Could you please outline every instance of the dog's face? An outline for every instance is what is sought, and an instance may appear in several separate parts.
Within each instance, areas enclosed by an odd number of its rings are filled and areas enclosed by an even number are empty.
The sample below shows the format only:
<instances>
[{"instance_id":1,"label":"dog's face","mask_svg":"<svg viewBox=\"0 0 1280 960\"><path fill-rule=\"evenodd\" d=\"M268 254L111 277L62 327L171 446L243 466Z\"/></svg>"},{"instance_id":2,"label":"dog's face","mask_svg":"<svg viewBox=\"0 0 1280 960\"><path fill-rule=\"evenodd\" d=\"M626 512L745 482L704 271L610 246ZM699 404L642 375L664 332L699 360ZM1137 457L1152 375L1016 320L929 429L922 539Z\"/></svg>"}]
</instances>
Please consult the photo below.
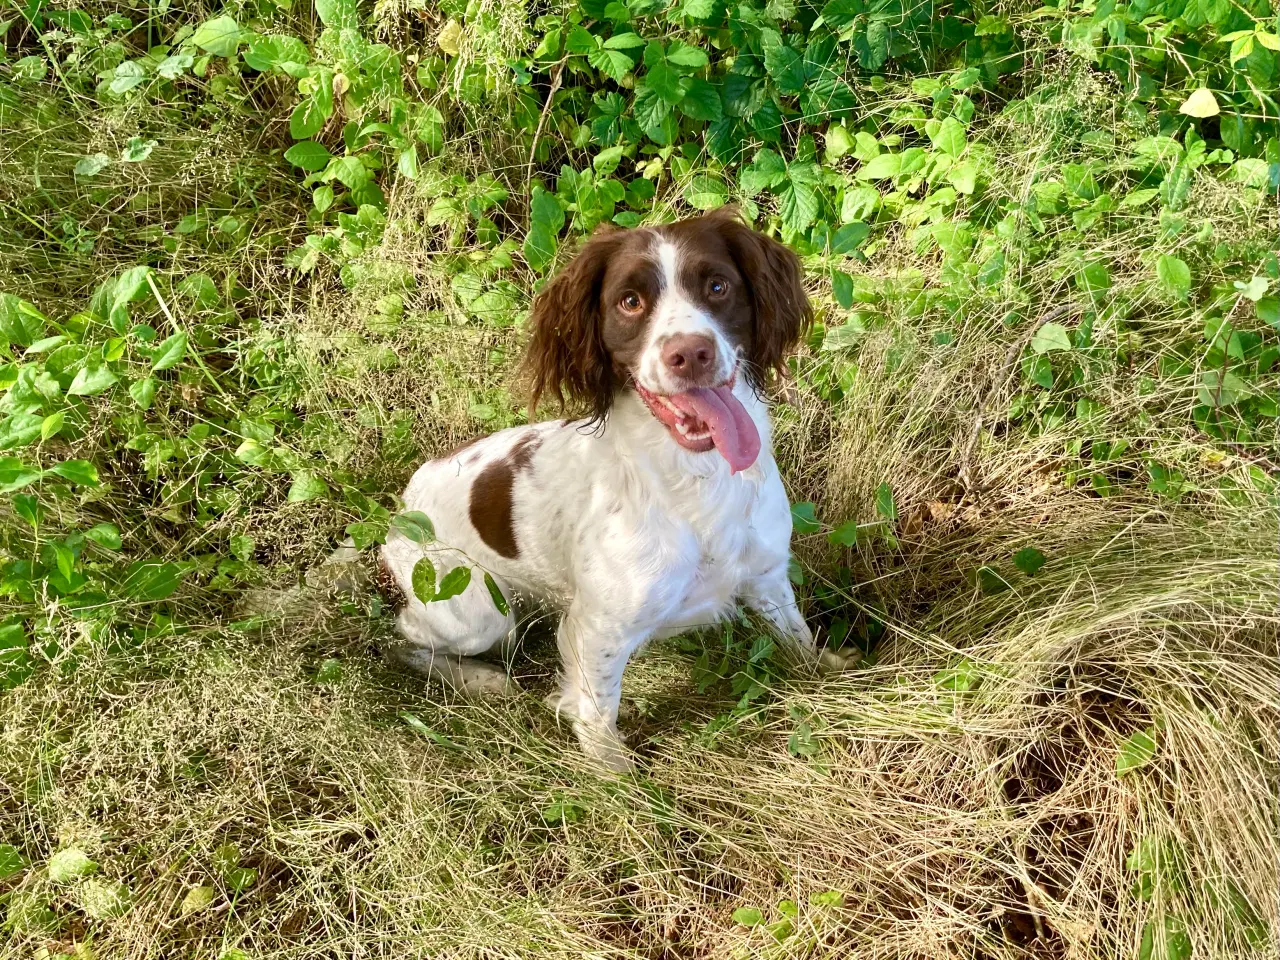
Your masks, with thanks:
<instances>
[{"instance_id":1,"label":"dog's face","mask_svg":"<svg viewBox=\"0 0 1280 960\"><path fill-rule=\"evenodd\" d=\"M772 371L783 369L784 359L811 321L811 308L804 292L799 261L786 247L746 227L731 209L664 226L599 232L535 300L532 318L533 334L526 361L532 372L534 401L544 392L588 401L596 418L604 418L619 391L633 387L678 444L697 453L717 448L734 464L754 460L745 412L730 391L738 376L759 390Z\"/></svg>"}]
</instances>

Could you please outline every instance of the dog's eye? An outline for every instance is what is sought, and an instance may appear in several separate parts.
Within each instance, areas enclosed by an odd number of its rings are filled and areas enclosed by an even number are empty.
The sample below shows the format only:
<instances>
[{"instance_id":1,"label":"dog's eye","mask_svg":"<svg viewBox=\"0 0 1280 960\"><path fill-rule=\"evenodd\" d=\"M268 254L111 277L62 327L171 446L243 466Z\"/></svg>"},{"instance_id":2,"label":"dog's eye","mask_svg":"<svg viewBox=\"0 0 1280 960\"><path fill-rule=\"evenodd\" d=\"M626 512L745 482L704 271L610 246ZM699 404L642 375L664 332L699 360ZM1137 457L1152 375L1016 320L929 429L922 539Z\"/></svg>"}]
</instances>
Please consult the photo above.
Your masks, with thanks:
<instances>
[{"instance_id":1,"label":"dog's eye","mask_svg":"<svg viewBox=\"0 0 1280 960\"><path fill-rule=\"evenodd\" d=\"M632 292L628 292L621 297L618 304L620 309L625 313L632 314L640 313L644 306L643 301L638 294Z\"/></svg>"},{"instance_id":2,"label":"dog's eye","mask_svg":"<svg viewBox=\"0 0 1280 960\"><path fill-rule=\"evenodd\" d=\"M719 278L713 278L708 285L708 290L710 295L718 298L727 295L729 291L729 285L727 281Z\"/></svg>"}]
</instances>

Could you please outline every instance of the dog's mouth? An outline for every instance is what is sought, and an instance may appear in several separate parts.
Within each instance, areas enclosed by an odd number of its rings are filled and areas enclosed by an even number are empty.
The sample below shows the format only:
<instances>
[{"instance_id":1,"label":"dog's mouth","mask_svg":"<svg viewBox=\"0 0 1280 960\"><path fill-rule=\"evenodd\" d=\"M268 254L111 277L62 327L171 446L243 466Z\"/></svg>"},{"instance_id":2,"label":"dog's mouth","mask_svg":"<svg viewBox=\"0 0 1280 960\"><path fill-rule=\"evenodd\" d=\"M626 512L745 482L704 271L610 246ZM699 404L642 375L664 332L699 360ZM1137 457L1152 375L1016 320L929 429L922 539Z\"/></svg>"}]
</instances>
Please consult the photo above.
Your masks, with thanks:
<instances>
[{"instance_id":1,"label":"dog's mouth","mask_svg":"<svg viewBox=\"0 0 1280 960\"><path fill-rule=\"evenodd\" d=\"M663 423L674 440L681 446L693 452L708 452L715 448L725 459L734 473L748 469L758 457L761 447L760 437L755 424L744 406L732 392L736 371L720 386L697 388L674 394L656 394L635 383L636 391L654 416Z\"/></svg>"}]
</instances>

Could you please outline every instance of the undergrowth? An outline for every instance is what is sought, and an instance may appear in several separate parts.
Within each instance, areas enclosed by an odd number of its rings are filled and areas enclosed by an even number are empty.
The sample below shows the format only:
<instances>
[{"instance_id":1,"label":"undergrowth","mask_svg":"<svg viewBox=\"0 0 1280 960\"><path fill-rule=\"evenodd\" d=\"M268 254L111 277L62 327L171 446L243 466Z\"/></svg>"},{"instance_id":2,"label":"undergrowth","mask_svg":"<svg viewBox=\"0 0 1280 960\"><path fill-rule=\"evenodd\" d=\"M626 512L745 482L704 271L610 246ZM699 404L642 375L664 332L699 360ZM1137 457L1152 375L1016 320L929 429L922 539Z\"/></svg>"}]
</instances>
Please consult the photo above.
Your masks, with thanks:
<instances>
[{"instance_id":1,"label":"undergrowth","mask_svg":"<svg viewBox=\"0 0 1280 960\"><path fill-rule=\"evenodd\" d=\"M989 6L895 0L512 3L121 4L29 1L0 18L0 702L0 889L7 956L258 958L278 956L1224 958L1280 956L1278 555L1277 38L1268 4L1181 0ZM628 671L622 720L643 772L623 781L590 772L540 701L556 669L545 616L531 623L512 667L528 693L509 706L469 703L384 664L391 623L378 598L331 599L266 614L260 599L296 585L345 535L372 547L394 522L429 536L429 518L401 516L395 496L417 463L484 432L530 419L514 371L530 297L592 229L665 221L731 202L802 255L819 321L774 399L779 460L794 503L795 579L821 642L856 654L843 675L814 675L747 618L652 649Z\"/></svg>"}]
</instances>

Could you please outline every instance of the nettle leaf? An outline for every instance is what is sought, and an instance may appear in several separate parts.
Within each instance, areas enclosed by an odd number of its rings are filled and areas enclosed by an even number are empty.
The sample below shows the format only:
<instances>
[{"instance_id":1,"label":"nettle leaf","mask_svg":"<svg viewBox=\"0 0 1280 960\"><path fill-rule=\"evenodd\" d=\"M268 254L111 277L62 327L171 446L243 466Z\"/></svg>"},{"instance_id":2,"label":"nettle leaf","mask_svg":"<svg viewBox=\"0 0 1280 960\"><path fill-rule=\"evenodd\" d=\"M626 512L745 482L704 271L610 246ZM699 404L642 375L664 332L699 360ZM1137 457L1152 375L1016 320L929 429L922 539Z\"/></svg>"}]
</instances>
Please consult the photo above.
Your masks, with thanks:
<instances>
[{"instance_id":1,"label":"nettle leaf","mask_svg":"<svg viewBox=\"0 0 1280 960\"><path fill-rule=\"evenodd\" d=\"M285 151L284 158L293 165L310 172L324 170L331 160L332 156L326 147L314 141L306 140L295 144Z\"/></svg>"},{"instance_id":2,"label":"nettle leaf","mask_svg":"<svg viewBox=\"0 0 1280 960\"><path fill-rule=\"evenodd\" d=\"M227 58L234 56L239 45L241 33L239 25L232 16L223 15L206 21L200 25L192 36L192 42L203 51L212 55Z\"/></svg>"},{"instance_id":3,"label":"nettle leaf","mask_svg":"<svg viewBox=\"0 0 1280 960\"><path fill-rule=\"evenodd\" d=\"M635 119L645 133L657 142L665 142L665 135L663 131L663 125L672 112L671 104L648 85L647 76L645 84L638 86L633 103L633 108Z\"/></svg>"},{"instance_id":4,"label":"nettle leaf","mask_svg":"<svg viewBox=\"0 0 1280 960\"><path fill-rule=\"evenodd\" d=\"M742 168L740 175L740 184L746 196L753 197L764 190L778 186L786 180L787 165L779 154L768 148L763 148L757 152L753 161L749 166Z\"/></svg>"},{"instance_id":5,"label":"nettle leaf","mask_svg":"<svg viewBox=\"0 0 1280 960\"><path fill-rule=\"evenodd\" d=\"M703 122L715 122L720 120L723 115L721 96L718 87L700 78L691 78L685 94L677 106L681 112L693 119Z\"/></svg>"},{"instance_id":6,"label":"nettle leaf","mask_svg":"<svg viewBox=\"0 0 1280 960\"><path fill-rule=\"evenodd\" d=\"M1040 355L1056 351L1070 351L1072 346L1067 329L1061 324L1054 322L1047 322L1042 325L1033 336L1030 343L1031 348L1036 354Z\"/></svg>"},{"instance_id":7,"label":"nettle leaf","mask_svg":"<svg viewBox=\"0 0 1280 960\"><path fill-rule=\"evenodd\" d=\"M822 198L820 190L821 172L816 163L793 163L787 165L785 181L780 196L780 212L784 224L792 230L803 232L817 220L822 208Z\"/></svg>"},{"instance_id":8,"label":"nettle leaf","mask_svg":"<svg viewBox=\"0 0 1280 960\"><path fill-rule=\"evenodd\" d=\"M866 12L866 5L864 0L831 0L823 6L821 12L822 20L837 31L842 31L853 24L856 17Z\"/></svg>"},{"instance_id":9,"label":"nettle leaf","mask_svg":"<svg viewBox=\"0 0 1280 960\"><path fill-rule=\"evenodd\" d=\"M684 189L684 197L689 204L696 209L703 210L709 210L719 208L727 202L728 194L726 185L717 177L707 174L695 174Z\"/></svg>"},{"instance_id":10,"label":"nettle leaf","mask_svg":"<svg viewBox=\"0 0 1280 960\"><path fill-rule=\"evenodd\" d=\"M606 46L592 50L587 56L588 62L603 73L615 81L620 83L633 68L634 64L631 58L624 52Z\"/></svg>"}]
</instances>

